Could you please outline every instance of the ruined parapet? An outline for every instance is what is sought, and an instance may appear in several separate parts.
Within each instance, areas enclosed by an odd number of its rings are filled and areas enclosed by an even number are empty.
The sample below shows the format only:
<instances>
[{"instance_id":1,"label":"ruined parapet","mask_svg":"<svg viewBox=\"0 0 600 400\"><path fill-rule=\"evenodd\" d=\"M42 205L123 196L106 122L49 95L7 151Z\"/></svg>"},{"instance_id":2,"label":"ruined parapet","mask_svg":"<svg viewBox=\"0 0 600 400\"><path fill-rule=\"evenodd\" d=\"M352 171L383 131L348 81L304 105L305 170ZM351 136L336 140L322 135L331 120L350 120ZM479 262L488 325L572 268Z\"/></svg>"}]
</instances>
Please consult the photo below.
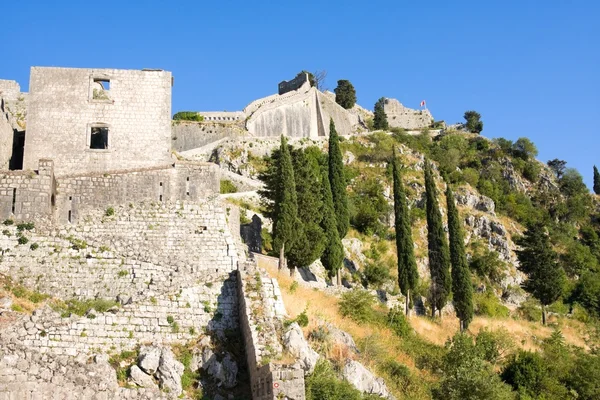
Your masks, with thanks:
<instances>
[{"instance_id":1,"label":"ruined parapet","mask_svg":"<svg viewBox=\"0 0 600 400\"><path fill-rule=\"evenodd\" d=\"M170 72L153 70L88 69L32 67L31 72L24 163L24 169L33 169L40 158L52 158L55 162L57 175L87 172L146 167L166 163L171 160L171 93L172 77Z\"/></svg>"},{"instance_id":2,"label":"ruined parapet","mask_svg":"<svg viewBox=\"0 0 600 400\"><path fill-rule=\"evenodd\" d=\"M206 120L202 122L180 121L173 121L171 143L172 149L178 152L182 152L196 149L225 138L246 136L247 132L244 126L245 119L240 120L227 121L211 120Z\"/></svg>"},{"instance_id":3,"label":"ruined parapet","mask_svg":"<svg viewBox=\"0 0 600 400\"><path fill-rule=\"evenodd\" d=\"M428 109L422 110L417 110L408 108L402 105L398 100L390 98L386 98L384 102L384 110L386 114L389 126L412 130L415 129L420 129L429 127L434 121L433 117Z\"/></svg>"},{"instance_id":4,"label":"ruined parapet","mask_svg":"<svg viewBox=\"0 0 600 400\"><path fill-rule=\"evenodd\" d=\"M297 364L287 365L278 362L278 358L282 356L283 346L280 339L282 328L283 319L286 313L278 283L256 267L253 262L247 262L238 272L238 288L240 327L244 340L253 400L273 400L285 398L292 400L305 400L304 370Z\"/></svg>"}]
</instances>

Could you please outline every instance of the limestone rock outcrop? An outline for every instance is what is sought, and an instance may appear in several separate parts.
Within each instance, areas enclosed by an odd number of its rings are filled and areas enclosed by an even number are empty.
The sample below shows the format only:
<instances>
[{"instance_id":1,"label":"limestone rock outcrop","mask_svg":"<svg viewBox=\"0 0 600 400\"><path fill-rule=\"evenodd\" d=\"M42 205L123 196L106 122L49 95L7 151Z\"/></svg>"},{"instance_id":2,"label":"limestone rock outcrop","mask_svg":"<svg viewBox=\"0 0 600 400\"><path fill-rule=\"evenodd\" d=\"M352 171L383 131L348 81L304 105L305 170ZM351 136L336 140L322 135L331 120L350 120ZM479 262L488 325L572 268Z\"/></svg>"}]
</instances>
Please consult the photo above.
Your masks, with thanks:
<instances>
[{"instance_id":1,"label":"limestone rock outcrop","mask_svg":"<svg viewBox=\"0 0 600 400\"><path fill-rule=\"evenodd\" d=\"M302 330L298 324L293 322L283 336L285 348L299 360L301 366L307 374L312 373L316 364L320 357L318 353L311 349L303 334Z\"/></svg>"},{"instance_id":2,"label":"limestone rock outcrop","mask_svg":"<svg viewBox=\"0 0 600 400\"><path fill-rule=\"evenodd\" d=\"M382 378L378 378L359 362L352 360L348 360L345 365L342 372L344 378L349 382L357 389L363 393L371 394L375 394L388 399L394 399L394 398L389 391Z\"/></svg>"}]
</instances>

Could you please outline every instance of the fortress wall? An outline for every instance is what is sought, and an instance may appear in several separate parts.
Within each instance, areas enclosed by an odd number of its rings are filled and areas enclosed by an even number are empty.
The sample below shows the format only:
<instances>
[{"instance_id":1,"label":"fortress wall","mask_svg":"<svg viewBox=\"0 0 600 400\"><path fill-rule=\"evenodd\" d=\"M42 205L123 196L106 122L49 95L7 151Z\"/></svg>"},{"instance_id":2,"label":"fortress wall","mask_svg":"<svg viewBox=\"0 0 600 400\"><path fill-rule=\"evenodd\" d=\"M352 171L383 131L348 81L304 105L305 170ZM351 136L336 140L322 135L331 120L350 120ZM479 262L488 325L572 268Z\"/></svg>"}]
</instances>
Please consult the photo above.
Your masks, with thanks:
<instances>
[{"instance_id":1,"label":"fortress wall","mask_svg":"<svg viewBox=\"0 0 600 400\"><path fill-rule=\"evenodd\" d=\"M17 81L11 80L4 80L0 79L0 96L9 101L14 101L21 95L20 86Z\"/></svg>"},{"instance_id":2,"label":"fortress wall","mask_svg":"<svg viewBox=\"0 0 600 400\"><path fill-rule=\"evenodd\" d=\"M71 221L76 221L79 217L80 212L92 209L105 209L111 206L143 201L154 202L163 202L181 200L193 201L202 199L219 192L219 171L217 165L206 163L178 162L168 166L135 170L117 171L110 171L100 174L88 174L68 176L58 179L57 186L57 204L58 208L56 217L59 222L64 223L69 221L69 212Z\"/></svg>"},{"instance_id":3,"label":"fortress wall","mask_svg":"<svg viewBox=\"0 0 600 400\"><path fill-rule=\"evenodd\" d=\"M55 160L56 175L144 167L170 162L171 113L171 73L164 71L146 71L102 69L46 68L34 66L31 71L24 164L24 169L33 169L41 157ZM108 127L108 139L107 148L97 149L90 148L92 127L96 124L103 124ZM96 79L109 80L109 91L98 90L101 85ZM95 88L100 95L94 95Z\"/></svg>"},{"instance_id":4,"label":"fortress wall","mask_svg":"<svg viewBox=\"0 0 600 400\"><path fill-rule=\"evenodd\" d=\"M9 112L6 108L5 100L0 95L0 170L8 170L9 166L9 162L11 158L12 154L13 144L13 135L14 135L9 116Z\"/></svg>"},{"instance_id":5,"label":"fortress wall","mask_svg":"<svg viewBox=\"0 0 600 400\"><path fill-rule=\"evenodd\" d=\"M384 104L384 108L388 121L390 127L399 127L405 129L414 129L416 130L428 127L435 121L429 110L417 110L408 108L402 105L398 100L394 99L386 98Z\"/></svg>"},{"instance_id":6,"label":"fortress wall","mask_svg":"<svg viewBox=\"0 0 600 400\"><path fill-rule=\"evenodd\" d=\"M0 172L0 220L4 220L10 218L14 218L18 220L27 220L42 217L48 217L51 212L51 206L54 183L53 166L53 162L49 160L40 160L38 171L4 171Z\"/></svg>"},{"instance_id":7,"label":"fortress wall","mask_svg":"<svg viewBox=\"0 0 600 400\"><path fill-rule=\"evenodd\" d=\"M227 112L225 111L221 112L215 111L217 112L199 112L200 115L204 117L204 122L215 122L226 123L243 122L247 116L243 112L239 111L231 112Z\"/></svg>"},{"instance_id":8,"label":"fortress wall","mask_svg":"<svg viewBox=\"0 0 600 400\"><path fill-rule=\"evenodd\" d=\"M321 108L322 118L322 122L325 132L325 136L329 137L329 132L330 118L332 118L335 124L336 130L338 134L343 136L350 135L355 131L354 127L359 124L359 120L358 116L349 112L335 102L335 100L317 91L319 104Z\"/></svg>"},{"instance_id":9,"label":"fortress wall","mask_svg":"<svg viewBox=\"0 0 600 400\"><path fill-rule=\"evenodd\" d=\"M253 400L274 400L286 397L297 400L305 400L304 371L298 367L278 364L272 361L282 354L283 349L279 339L278 329L281 328L282 320L286 314L277 280L269 278L264 272L256 268L253 262L248 262L238 272L237 284L239 304L239 324L243 336L250 379Z\"/></svg>"},{"instance_id":10,"label":"fortress wall","mask_svg":"<svg viewBox=\"0 0 600 400\"><path fill-rule=\"evenodd\" d=\"M102 213L90 213L78 224L61 226L46 234L35 230L23 232L31 243L38 243L38 249L18 244L15 226L9 227L11 235L0 235L0 247L10 249L0 263L0 271L29 287L65 300L75 297L82 299L100 298L115 299L117 294L125 305L105 313L93 312L94 317L62 315L46 307L32 317L24 316L23 322L1 332L0 341L15 341L35 350L70 355L88 354L98 350L131 349L141 342L184 342L194 338L205 329L221 332L238 327L238 301L236 287L237 249L228 228L225 211L221 205L211 201L201 204L193 203L116 208L114 216L102 218Z\"/></svg>"},{"instance_id":11,"label":"fortress wall","mask_svg":"<svg viewBox=\"0 0 600 400\"><path fill-rule=\"evenodd\" d=\"M241 123L187 122L178 122L173 124L172 129L172 142L171 140L172 149L178 152L186 151L205 146L218 140L229 137L243 136L247 133Z\"/></svg>"}]
</instances>

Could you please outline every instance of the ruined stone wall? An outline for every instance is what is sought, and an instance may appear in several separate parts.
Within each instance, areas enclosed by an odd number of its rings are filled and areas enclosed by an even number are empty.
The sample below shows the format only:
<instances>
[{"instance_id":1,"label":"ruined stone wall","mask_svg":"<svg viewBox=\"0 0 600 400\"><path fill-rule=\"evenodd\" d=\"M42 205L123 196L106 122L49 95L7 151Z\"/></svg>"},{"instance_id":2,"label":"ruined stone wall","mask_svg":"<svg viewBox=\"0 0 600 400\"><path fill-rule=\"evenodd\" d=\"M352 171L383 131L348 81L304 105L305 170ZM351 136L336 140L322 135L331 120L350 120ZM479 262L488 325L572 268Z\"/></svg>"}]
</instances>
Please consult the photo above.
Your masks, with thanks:
<instances>
[{"instance_id":1,"label":"ruined stone wall","mask_svg":"<svg viewBox=\"0 0 600 400\"><path fill-rule=\"evenodd\" d=\"M164 71L145 71L102 69L81 69L32 67L31 72L24 164L24 169L34 169L39 158L49 158L55 161L57 175L145 167L164 163L170 161L171 121L171 73ZM102 124L108 127L108 149L90 149L92 127L96 124ZM95 79L110 80L110 90L103 91Z\"/></svg>"},{"instance_id":2,"label":"ruined stone wall","mask_svg":"<svg viewBox=\"0 0 600 400\"><path fill-rule=\"evenodd\" d=\"M37 171L4 171L0 173L0 220L14 217L18 220L26 220L30 219L50 216L52 209L52 197L54 185L53 164L52 160L39 160L39 166Z\"/></svg>"},{"instance_id":3,"label":"ruined stone wall","mask_svg":"<svg viewBox=\"0 0 600 400\"><path fill-rule=\"evenodd\" d=\"M9 162L11 158L12 154L13 142L13 135L14 135L10 120L9 113L6 109L6 106L4 100L0 94L0 170L8 170L9 166Z\"/></svg>"},{"instance_id":4,"label":"ruined stone wall","mask_svg":"<svg viewBox=\"0 0 600 400\"><path fill-rule=\"evenodd\" d=\"M186 151L205 146L218 140L230 137L240 137L247 134L243 125L243 119L241 122L229 123L207 122L174 122L172 128L172 142L171 140L172 149L178 152Z\"/></svg>"},{"instance_id":5,"label":"ruined stone wall","mask_svg":"<svg viewBox=\"0 0 600 400\"><path fill-rule=\"evenodd\" d=\"M153 202L163 202L181 200L195 201L219 193L219 171L215 164L187 162L178 162L167 166L135 170L115 171L109 171L104 173L72 175L57 179L56 218L61 223L78 220L80 212L92 209L105 209L110 206L142 201Z\"/></svg>"},{"instance_id":6,"label":"ruined stone wall","mask_svg":"<svg viewBox=\"0 0 600 400\"><path fill-rule=\"evenodd\" d=\"M274 400L284 398L292 400L305 400L304 371L296 365L290 366L277 363L277 358L281 356L283 349L280 339L282 320L286 314L277 280L269 278L264 272L255 267L254 262L247 262L238 272L239 324L244 340L248 368L250 373L250 380L253 400Z\"/></svg>"},{"instance_id":7,"label":"ruined stone wall","mask_svg":"<svg viewBox=\"0 0 600 400\"><path fill-rule=\"evenodd\" d=\"M282 95L288 92L297 90L303 86L307 83L309 83L309 78L307 73L300 73L293 79L289 81L283 81L278 84L278 95Z\"/></svg>"},{"instance_id":8,"label":"ruined stone wall","mask_svg":"<svg viewBox=\"0 0 600 400\"><path fill-rule=\"evenodd\" d=\"M386 98L384 104L384 109L390 127L397 127L405 129L420 129L428 127L435 121L429 110L417 110L408 108L404 106L396 99Z\"/></svg>"},{"instance_id":9,"label":"ruined stone wall","mask_svg":"<svg viewBox=\"0 0 600 400\"><path fill-rule=\"evenodd\" d=\"M6 80L0 79L0 96L10 101L17 99L21 93L20 89L20 85L16 81L12 80Z\"/></svg>"},{"instance_id":10,"label":"ruined stone wall","mask_svg":"<svg viewBox=\"0 0 600 400\"><path fill-rule=\"evenodd\" d=\"M233 123L238 122L243 122L246 117L246 115L241 111L228 112L226 111L218 112L220 111L203 111L198 113L204 117L204 121L207 122Z\"/></svg>"}]
</instances>

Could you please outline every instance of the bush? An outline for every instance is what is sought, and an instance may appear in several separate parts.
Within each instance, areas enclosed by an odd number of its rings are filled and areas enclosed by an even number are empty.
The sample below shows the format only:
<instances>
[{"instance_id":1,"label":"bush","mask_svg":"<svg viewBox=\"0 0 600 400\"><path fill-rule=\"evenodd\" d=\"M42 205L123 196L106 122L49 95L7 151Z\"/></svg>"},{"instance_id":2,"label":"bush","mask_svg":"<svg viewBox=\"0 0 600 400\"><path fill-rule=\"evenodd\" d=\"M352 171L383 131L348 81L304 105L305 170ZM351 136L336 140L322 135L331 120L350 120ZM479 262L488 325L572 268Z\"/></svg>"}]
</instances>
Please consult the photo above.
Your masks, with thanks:
<instances>
[{"instance_id":1,"label":"bush","mask_svg":"<svg viewBox=\"0 0 600 400\"><path fill-rule=\"evenodd\" d=\"M103 313L114 307L118 307L120 305L116 301L103 299L83 300L71 299L64 302L59 302L55 303L53 308L57 311L60 312L62 317L68 317L72 314L82 316L89 312L92 309L100 313Z\"/></svg>"},{"instance_id":2,"label":"bush","mask_svg":"<svg viewBox=\"0 0 600 400\"><path fill-rule=\"evenodd\" d=\"M236 186L229 180L221 180L220 183L220 193L222 194L235 193L238 191Z\"/></svg>"},{"instance_id":3,"label":"bush","mask_svg":"<svg viewBox=\"0 0 600 400\"><path fill-rule=\"evenodd\" d=\"M113 207L108 207L110 208L107 208L105 212L105 216L110 217L108 216L113 216L115 213L115 211Z\"/></svg>"},{"instance_id":4,"label":"bush","mask_svg":"<svg viewBox=\"0 0 600 400\"><path fill-rule=\"evenodd\" d=\"M513 356L502 372L501 376L503 380L521 393L525 394L534 398L542 394L543 382L547 375L547 369L543 359L539 354L525 351L520 351L517 355Z\"/></svg>"},{"instance_id":5,"label":"bush","mask_svg":"<svg viewBox=\"0 0 600 400\"><path fill-rule=\"evenodd\" d=\"M24 236L20 236L18 240L18 243L22 245L24 245L28 243L29 242L28 238L27 238Z\"/></svg>"},{"instance_id":6,"label":"bush","mask_svg":"<svg viewBox=\"0 0 600 400\"><path fill-rule=\"evenodd\" d=\"M388 280L390 279L390 272L387 266L382 262L367 262L365 267L363 273L364 278L367 283L378 287Z\"/></svg>"},{"instance_id":7,"label":"bush","mask_svg":"<svg viewBox=\"0 0 600 400\"><path fill-rule=\"evenodd\" d=\"M345 317L349 317L359 323L371 322L377 320L377 313L373 308L374 298L370 293L364 290L353 290L343 294L339 303L340 309L340 313Z\"/></svg>"},{"instance_id":8,"label":"bush","mask_svg":"<svg viewBox=\"0 0 600 400\"><path fill-rule=\"evenodd\" d=\"M30 223L22 223L17 225L17 231L20 232L24 231L25 230L30 231L34 229L34 223L32 222L28 222Z\"/></svg>"},{"instance_id":9,"label":"bush","mask_svg":"<svg viewBox=\"0 0 600 400\"><path fill-rule=\"evenodd\" d=\"M387 324L394 332L398 336L404 338L409 337L412 333L412 328L410 324L406 318L403 311L399 307L395 307L388 312L387 319Z\"/></svg>"},{"instance_id":10,"label":"bush","mask_svg":"<svg viewBox=\"0 0 600 400\"><path fill-rule=\"evenodd\" d=\"M204 121L204 117L197 112L189 111L184 111L182 112L178 112L173 116L173 120L180 121L191 121L200 122Z\"/></svg>"},{"instance_id":11,"label":"bush","mask_svg":"<svg viewBox=\"0 0 600 400\"><path fill-rule=\"evenodd\" d=\"M541 321L542 317L542 313L538 302L532 298L529 298L519 306L517 310L520 317L525 320L533 322L537 322Z\"/></svg>"},{"instance_id":12,"label":"bush","mask_svg":"<svg viewBox=\"0 0 600 400\"><path fill-rule=\"evenodd\" d=\"M498 298L497 298L492 292L488 291L484 293L473 293L473 300L474 310L475 314L480 315L491 317L508 317L510 312L508 308L501 304Z\"/></svg>"},{"instance_id":13,"label":"bush","mask_svg":"<svg viewBox=\"0 0 600 400\"><path fill-rule=\"evenodd\" d=\"M316 365L312 374L306 378L305 384L306 390L306 400L360 400L364 399L363 395L347 381L338 378L331 364L327 361L321 360Z\"/></svg>"}]
</instances>

